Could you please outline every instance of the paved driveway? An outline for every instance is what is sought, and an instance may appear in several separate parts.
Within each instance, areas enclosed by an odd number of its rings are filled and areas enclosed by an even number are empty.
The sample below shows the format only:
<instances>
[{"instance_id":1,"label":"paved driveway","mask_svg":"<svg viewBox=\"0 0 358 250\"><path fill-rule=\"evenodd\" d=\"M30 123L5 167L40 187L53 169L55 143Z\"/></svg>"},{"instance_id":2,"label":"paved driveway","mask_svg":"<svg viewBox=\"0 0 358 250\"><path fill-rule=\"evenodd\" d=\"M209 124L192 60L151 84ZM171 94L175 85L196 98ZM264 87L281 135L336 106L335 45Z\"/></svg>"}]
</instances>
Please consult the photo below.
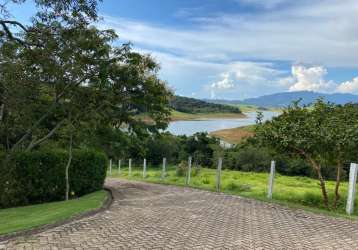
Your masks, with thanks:
<instances>
[{"instance_id":1,"label":"paved driveway","mask_svg":"<svg viewBox=\"0 0 358 250\"><path fill-rule=\"evenodd\" d=\"M30 237L20 238L0 243L0 248L13 249L327 249L358 249L358 222L352 222L348 220L331 218L302 211L292 210L281 206L233 196L177 187L148 184L109 179L106 184L114 189L114 202L109 210L38 234Z\"/></svg>"}]
</instances>

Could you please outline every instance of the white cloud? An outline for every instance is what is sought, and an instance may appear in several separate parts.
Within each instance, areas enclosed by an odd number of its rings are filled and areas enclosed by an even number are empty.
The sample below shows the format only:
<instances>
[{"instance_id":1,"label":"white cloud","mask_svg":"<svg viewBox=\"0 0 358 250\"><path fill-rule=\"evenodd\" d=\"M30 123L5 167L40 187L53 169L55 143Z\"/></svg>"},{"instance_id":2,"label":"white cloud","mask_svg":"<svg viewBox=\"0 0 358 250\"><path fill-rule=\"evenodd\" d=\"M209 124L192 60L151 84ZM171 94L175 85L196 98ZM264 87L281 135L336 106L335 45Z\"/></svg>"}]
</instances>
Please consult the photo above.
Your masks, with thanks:
<instances>
[{"instance_id":1,"label":"white cloud","mask_svg":"<svg viewBox=\"0 0 358 250\"><path fill-rule=\"evenodd\" d=\"M215 98L219 94L231 94L234 98L238 99L245 98L249 96L257 96L264 91L272 91L277 90L277 87L279 87L278 80L283 76L285 72L275 69L271 63L252 62L242 61L238 61L229 64L225 67L222 67L227 70L220 74L219 80L214 82L206 88L210 90L211 98Z\"/></svg>"},{"instance_id":2,"label":"white cloud","mask_svg":"<svg viewBox=\"0 0 358 250\"><path fill-rule=\"evenodd\" d=\"M233 89L235 85L234 86L234 81L230 78L230 74L226 73L225 73L223 74L222 75L222 80L212 83L211 86L212 89L222 90L226 90Z\"/></svg>"},{"instance_id":3,"label":"white cloud","mask_svg":"<svg viewBox=\"0 0 358 250\"><path fill-rule=\"evenodd\" d=\"M351 81L347 81L342 83L337 87L337 91L343 93L347 93L358 94L358 76Z\"/></svg>"},{"instance_id":4,"label":"white cloud","mask_svg":"<svg viewBox=\"0 0 358 250\"><path fill-rule=\"evenodd\" d=\"M190 96L192 92L197 93L198 98L205 97L211 94L223 98L239 99L282 91L308 90L326 92L338 91L343 92L356 91L356 80L340 84L325 79L327 71L323 66L308 67L301 65L292 66L292 72L284 72L277 69L275 63L265 63L265 61L306 62L312 65L324 65L328 67L358 67L358 61L353 51L358 51L358 32L354 24L358 22L358 1L354 0L332 0L312 1L302 0L294 3L288 0L236 0L250 4L260 5L271 10L257 14L243 13L235 15L222 13L199 16L202 11L187 9L183 10L180 17L193 21L193 25L182 27L172 27L157 25L135 20L105 16L100 28L114 28L122 40L133 42L136 49L151 53L161 64L160 76L165 80L180 94ZM286 6L295 6L282 9L280 4L284 1L291 2ZM279 4L281 8L271 8Z\"/></svg>"},{"instance_id":5,"label":"white cloud","mask_svg":"<svg viewBox=\"0 0 358 250\"><path fill-rule=\"evenodd\" d=\"M352 51L358 51L358 32L355 25L358 21L358 0L334 0L308 1L304 0L294 4L288 4L284 9L279 8L257 14L253 13L237 14L219 13L202 16L199 11L195 17L187 17L194 22L190 27L172 27L156 25L139 21L105 16L101 26L116 29L121 39L131 41L139 46L155 50L171 50L180 55L206 61L214 60L233 61L242 58L265 60L299 61L330 66L343 66L358 67L358 62L355 55ZM270 0L266 3L273 6L282 0ZM244 0L248 2L260 2L257 0Z\"/></svg>"},{"instance_id":6,"label":"white cloud","mask_svg":"<svg viewBox=\"0 0 358 250\"><path fill-rule=\"evenodd\" d=\"M326 81L324 78L327 73L327 71L324 67L320 66L306 67L302 65L293 65L292 68L292 76L295 81L293 85L288 89L291 91L301 91L305 90L319 92L331 92L334 88L334 83L331 81Z\"/></svg>"},{"instance_id":7,"label":"white cloud","mask_svg":"<svg viewBox=\"0 0 358 250\"><path fill-rule=\"evenodd\" d=\"M309 67L302 65L293 65L291 70L293 75L279 79L279 84L289 89L289 91L311 91L328 93L332 93L336 92L358 94L358 76L350 81L340 83L336 83L331 80L329 81L324 78L328 73L327 69L322 66L313 66Z\"/></svg>"}]
</instances>

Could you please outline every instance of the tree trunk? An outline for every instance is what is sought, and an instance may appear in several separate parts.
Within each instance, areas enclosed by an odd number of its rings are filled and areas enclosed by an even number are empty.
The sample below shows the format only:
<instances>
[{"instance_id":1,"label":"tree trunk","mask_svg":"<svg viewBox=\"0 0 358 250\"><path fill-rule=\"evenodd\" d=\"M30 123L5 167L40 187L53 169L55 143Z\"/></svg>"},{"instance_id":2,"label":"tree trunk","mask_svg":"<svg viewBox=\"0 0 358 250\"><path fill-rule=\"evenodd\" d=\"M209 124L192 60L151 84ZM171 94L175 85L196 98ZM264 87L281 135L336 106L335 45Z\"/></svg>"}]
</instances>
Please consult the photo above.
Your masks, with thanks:
<instances>
[{"instance_id":1,"label":"tree trunk","mask_svg":"<svg viewBox=\"0 0 358 250\"><path fill-rule=\"evenodd\" d=\"M73 151L72 153L73 141L73 136L72 131L70 135L69 150L69 155L68 160L65 171L66 190L65 197L66 201L70 200L69 199L70 186L69 181L69 169L72 161Z\"/></svg>"},{"instance_id":2,"label":"tree trunk","mask_svg":"<svg viewBox=\"0 0 358 250\"><path fill-rule=\"evenodd\" d=\"M0 122L4 121L3 120L4 114L5 105L3 104L2 104L0 106Z\"/></svg>"},{"instance_id":3,"label":"tree trunk","mask_svg":"<svg viewBox=\"0 0 358 250\"><path fill-rule=\"evenodd\" d=\"M308 157L306 156L311 163L313 167L316 171L318 178L320 182L320 184L323 200L324 207L328 209L329 208L329 204L327 190L326 191L325 181L323 177L321 172L321 168L320 164L318 164L315 160L310 157Z\"/></svg>"},{"instance_id":4,"label":"tree trunk","mask_svg":"<svg viewBox=\"0 0 358 250\"><path fill-rule=\"evenodd\" d=\"M337 163L337 173L336 177L335 192L334 204L333 205L334 209L337 209L337 206L339 201L341 197L340 198L339 190L341 179L342 174L343 170L343 165L340 159L339 159Z\"/></svg>"}]
</instances>

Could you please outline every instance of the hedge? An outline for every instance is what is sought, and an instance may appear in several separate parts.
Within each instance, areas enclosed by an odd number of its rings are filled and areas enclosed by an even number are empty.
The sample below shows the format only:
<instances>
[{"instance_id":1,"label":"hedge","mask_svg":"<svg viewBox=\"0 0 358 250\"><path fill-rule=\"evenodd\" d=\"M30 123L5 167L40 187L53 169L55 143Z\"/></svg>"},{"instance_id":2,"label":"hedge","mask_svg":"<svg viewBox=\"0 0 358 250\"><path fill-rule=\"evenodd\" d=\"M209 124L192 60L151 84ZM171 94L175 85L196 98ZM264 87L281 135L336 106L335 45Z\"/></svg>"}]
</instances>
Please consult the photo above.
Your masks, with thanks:
<instances>
[{"instance_id":1,"label":"hedge","mask_svg":"<svg viewBox=\"0 0 358 250\"><path fill-rule=\"evenodd\" d=\"M0 208L10 207L41 203L55 201L64 200L65 194L65 169L68 158L68 153L63 150L50 150L46 151L43 150L39 151L16 153L10 164L7 164L7 168L0 166ZM86 194L102 189L106 175L107 160L105 155L96 151L86 150L74 150L72 163L69 170L70 186L70 194L71 198L79 197Z\"/></svg>"}]
</instances>

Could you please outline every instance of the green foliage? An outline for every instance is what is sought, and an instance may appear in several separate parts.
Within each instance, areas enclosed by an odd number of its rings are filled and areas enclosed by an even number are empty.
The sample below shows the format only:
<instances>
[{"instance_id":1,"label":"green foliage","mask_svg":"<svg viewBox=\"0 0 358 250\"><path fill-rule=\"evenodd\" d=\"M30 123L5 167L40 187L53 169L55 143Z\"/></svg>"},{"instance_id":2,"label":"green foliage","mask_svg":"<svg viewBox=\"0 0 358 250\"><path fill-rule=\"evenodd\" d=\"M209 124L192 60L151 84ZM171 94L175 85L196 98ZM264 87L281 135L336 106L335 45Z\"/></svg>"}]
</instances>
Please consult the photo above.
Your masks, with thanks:
<instances>
[{"instance_id":1,"label":"green foliage","mask_svg":"<svg viewBox=\"0 0 358 250\"><path fill-rule=\"evenodd\" d=\"M192 136L188 137L183 137L184 142L183 149L186 153L187 154L193 157L193 160L196 164L204 166L210 167L214 165L213 159L215 146L219 144L219 143L218 139L211 137L209 137L207 133L197 133Z\"/></svg>"},{"instance_id":2,"label":"green foliage","mask_svg":"<svg viewBox=\"0 0 358 250\"><path fill-rule=\"evenodd\" d=\"M278 202L295 207L303 206L328 211L322 204L322 199L320 192L319 180L306 177L298 177L284 176L277 174L275 180L273 199L274 202ZM241 196L254 198L262 200L266 200L267 195L268 177L268 173L262 173L246 172L230 170L224 170L222 173L222 192L232 194L236 194ZM185 184L186 175L176 176L177 167L172 166L168 166L168 173L170 177L163 179L160 178L161 168L147 168L148 177L144 181L155 183L161 183L184 186ZM199 176L192 176L190 186L193 187L208 190L215 191L216 169L202 168ZM141 168L133 169L133 174L138 173L138 177L128 177L124 172L120 175L113 173L113 177L127 178L142 181ZM345 214L345 205L346 197L344 194L337 206L335 213ZM335 181L326 181L328 191L334 190L335 186ZM342 182L342 193L347 194L348 182ZM334 197L329 195L329 200L332 201ZM358 215L358 210L355 210L355 215ZM358 201L358 194L356 194L356 201Z\"/></svg>"},{"instance_id":3,"label":"green foliage","mask_svg":"<svg viewBox=\"0 0 358 250\"><path fill-rule=\"evenodd\" d=\"M201 172L202 167L199 165L194 165L192 169L192 176L199 176Z\"/></svg>"},{"instance_id":4,"label":"green foliage","mask_svg":"<svg viewBox=\"0 0 358 250\"><path fill-rule=\"evenodd\" d=\"M303 196L302 203L309 206L314 206L318 207L321 206L322 202L322 196L314 193L309 192L305 192Z\"/></svg>"},{"instance_id":5,"label":"green foliage","mask_svg":"<svg viewBox=\"0 0 358 250\"><path fill-rule=\"evenodd\" d=\"M251 191L251 186L247 184L243 184L243 185L240 184L236 181L231 181L225 185L225 188L230 191L241 192L246 192Z\"/></svg>"},{"instance_id":6,"label":"green foliage","mask_svg":"<svg viewBox=\"0 0 358 250\"><path fill-rule=\"evenodd\" d=\"M174 163L178 162L180 152L182 145L182 140L179 138L168 133L162 133L160 134L156 134L148 138L144 146L146 150L146 156L150 157L151 163L156 166L161 165L164 157L168 160L166 161Z\"/></svg>"},{"instance_id":7,"label":"green foliage","mask_svg":"<svg viewBox=\"0 0 358 250\"><path fill-rule=\"evenodd\" d=\"M169 100L172 93L157 76L159 65L148 55L144 55L134 52L128 43L118 47L113 46L117 36L113 30L100 30L90 23L97 19L97 1L93 0L78 1L74 0L52 1L37 1L38 12L29 26L19 32L22 42L14 41L9 34L0 35L0 148L4 148L9 159L15 151L29 151L37 149L50 140L56 141L61 148L68 148L69 137L75 136L74 147L82 146L100 148L106 151L109 156L120 156L121 146L127 144L130 151L136 148L132 140L141 140L150 133L154 133L166 127L170 116ZM145 112L154 122L148 123L137 119L137 114ZM114 139L105 142L99 140L104 134L108 137L115 134ZM144 150L133 152L135 154L144 155ZM1 164L8 164L7 160ZM34 46L25 46L30 43Z\"/></svg>"},{"instance_id":8,"label":"green foliage","mask_svg":"<svg viewBox=\"0 0 358 250\"><path fill-rule=\"evenodd\" d=\"M37 151L26 153L17 153L13 160L15 164L10 164L8 168L0 167L0 207L5 207L16 206L40 203L52 201L63 200L65 195L65 168L68 155L67 151L58 150L54 151ZM81 196L102 189L106 173L106 158L103 154L94 151L80 150L73 151L73 163L69 170L70 180L70 194L72 194L72 198Z\"/></svg>"},{"instance_id":9,"label":"green foliage","mask_svg":"<svg viewBox=\"0 0 358 250\"><path fill-rule=\"evenodd\" d=\"M320 98L311 108L298 106L298 101L284 111L282 115L276 117L271 121L266 122L257 126L256 133L253 141L258 142L258 145L264 145L280 153L303 158L310 165L317 175L322 191L322 199L325 206L329 206L328 193L325 186L325 177L332 177L335 170L337 182L335 189L335 198L332 206L336 208L340 198L339 192L340 180L345 176L344 166L357 157L353 154L358 151L358 105L351 104L343 105L336 105L324 102Z\"/></svg>"},{"instance_id":10,"label":"green foliage","mask_svg":"<svg viewBox=\"0 0 358 250\"><path fill-rule=\"evenodd\" d=\"M264 172L268 170L272 158L267 149L263 148L260 148L249 145L250 146L240 147L235 149L227 150L224 157L225 161L225 168L244 171Z\"/></svg>"},{"instance_id":11,"label":"green foliage","mask_svg":"<svg viewBox=\"0 0 358 250\"><path fill-rule=\"evenodd\" d=\"M238 114L242 113L240 109L234 106L218 104L210 103L197 99L185 97L177 96L176 96L172 98L171 103L171 107L175 110L186 113L193 113L191 114L200 113L238 113Z\"/></svg>"},{"instance_id":12,"label":"green foliage","mask_svg":"<svg viewBox=\"0 0 358 250\"><path fill-rule=\"evenodd\" d=\"M181 161L176 167L176 176L181 177L186 176L188 170L188 166L187 162L183 161Z\"/></svg>"}]
</instances>

